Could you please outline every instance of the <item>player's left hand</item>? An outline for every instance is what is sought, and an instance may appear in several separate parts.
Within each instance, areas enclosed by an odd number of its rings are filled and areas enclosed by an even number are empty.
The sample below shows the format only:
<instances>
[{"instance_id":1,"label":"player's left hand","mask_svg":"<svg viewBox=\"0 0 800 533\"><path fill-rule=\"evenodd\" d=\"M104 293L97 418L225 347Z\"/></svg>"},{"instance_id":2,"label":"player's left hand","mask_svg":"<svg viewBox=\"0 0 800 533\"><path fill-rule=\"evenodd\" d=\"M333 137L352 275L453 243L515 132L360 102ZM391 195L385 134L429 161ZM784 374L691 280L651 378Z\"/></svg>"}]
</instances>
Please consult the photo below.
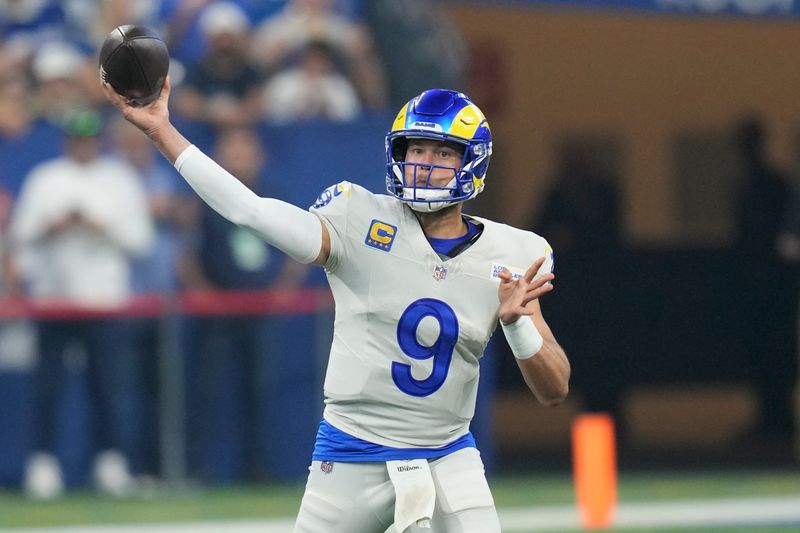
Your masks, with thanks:
<instances>
[{"instance_id":1,"label":"player's left hand","mask_svg":"<svg viewBox=\"0 0 800 533\"><path fill-rule=\"evenodd\" d=\"M534 313L534 309L527 306L530 302L537 299L553 289L551 281L555 278L551 272L538 277L535 276L544 263L546 257L542 257L532 264L522 277L518 279L514 279L511 272L505 268L500 273L500 283L498 294L500 302L499 317L501 322L505 324L513 323L521 316L529 316Z\"/></svg>"}]
</instances>

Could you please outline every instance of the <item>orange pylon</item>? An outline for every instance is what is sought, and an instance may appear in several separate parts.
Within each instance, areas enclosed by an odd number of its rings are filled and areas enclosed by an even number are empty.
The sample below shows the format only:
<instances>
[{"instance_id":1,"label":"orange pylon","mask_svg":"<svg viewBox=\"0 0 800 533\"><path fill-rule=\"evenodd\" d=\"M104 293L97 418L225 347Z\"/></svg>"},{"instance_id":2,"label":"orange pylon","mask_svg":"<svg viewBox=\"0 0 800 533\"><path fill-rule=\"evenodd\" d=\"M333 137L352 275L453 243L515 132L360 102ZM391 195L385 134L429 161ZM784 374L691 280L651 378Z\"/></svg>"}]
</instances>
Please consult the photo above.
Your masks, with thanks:
<instances>
[{"instance_id":1,"label":"orange pylon","mask_svg":"<svg viewBox=\"0 0 800 533\"><path fill-rule=\"evenodd\" d=\"M613 521L617 503L617 477L615 431L612 417L606 414L585 414L577 417L572 426L573 468L576 500L583 527L587 529L605 529L610 527Z\"/></svg>"}]
</instances>

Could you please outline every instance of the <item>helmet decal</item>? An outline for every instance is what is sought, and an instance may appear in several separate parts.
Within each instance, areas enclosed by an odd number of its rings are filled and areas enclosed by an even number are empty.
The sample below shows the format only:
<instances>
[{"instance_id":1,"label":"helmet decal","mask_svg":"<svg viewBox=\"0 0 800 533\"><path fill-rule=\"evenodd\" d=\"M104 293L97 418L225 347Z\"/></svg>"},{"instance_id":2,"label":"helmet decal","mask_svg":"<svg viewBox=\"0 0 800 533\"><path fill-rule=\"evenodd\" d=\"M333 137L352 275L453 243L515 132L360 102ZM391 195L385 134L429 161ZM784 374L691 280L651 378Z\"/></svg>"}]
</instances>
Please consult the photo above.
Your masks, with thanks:
<instances>
[{"instance_id":1,"label":"helmet decal","mask_svg":"<svg viewBox=\"0 0 800 533\"><path fill-rule=\"evenodd\" d=\"M392 126L392 131L399 130L405 128L406 118L409 103L405 104L396 117Z\"/></svg>"},{"instance_id":2,"label":"helmet decal","mask_svg":"<svg viewBox=\"0 0 800 533\"><path fill-rule=\"evenodd\" d=\"M468 139L473 137L481 124L485 124L485 118L480 110L474 104L465 107L460 110L453 121L451 127L451 133Z\"/></svg>"}]
</instances>

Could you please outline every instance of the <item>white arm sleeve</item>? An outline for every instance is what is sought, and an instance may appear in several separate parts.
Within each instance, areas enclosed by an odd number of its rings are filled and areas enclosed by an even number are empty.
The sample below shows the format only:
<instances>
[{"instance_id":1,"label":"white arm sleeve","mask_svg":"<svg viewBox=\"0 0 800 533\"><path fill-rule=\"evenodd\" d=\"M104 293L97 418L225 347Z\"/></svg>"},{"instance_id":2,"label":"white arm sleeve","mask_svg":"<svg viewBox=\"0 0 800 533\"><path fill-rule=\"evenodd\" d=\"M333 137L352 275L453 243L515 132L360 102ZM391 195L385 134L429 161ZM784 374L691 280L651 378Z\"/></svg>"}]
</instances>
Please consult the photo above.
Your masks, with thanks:
<instances>
[{"instance_id":1,"label":"white arm sleeve","mask_svg":"<svg viewBox=\"0 0 800 533\"><path fill-rule=\"evenodd\" d=\"M312 213L290 204L276 199L262 198L257 195L195 146L191 145L182 152L176 160L174 166L188 183L207 204L225 218L238 225L251 229L257 233L268 243L281 250L294 259L305 264L313 262L319 255L322 243L322 229L320 219Z\"/></svg>"}]
</instances>

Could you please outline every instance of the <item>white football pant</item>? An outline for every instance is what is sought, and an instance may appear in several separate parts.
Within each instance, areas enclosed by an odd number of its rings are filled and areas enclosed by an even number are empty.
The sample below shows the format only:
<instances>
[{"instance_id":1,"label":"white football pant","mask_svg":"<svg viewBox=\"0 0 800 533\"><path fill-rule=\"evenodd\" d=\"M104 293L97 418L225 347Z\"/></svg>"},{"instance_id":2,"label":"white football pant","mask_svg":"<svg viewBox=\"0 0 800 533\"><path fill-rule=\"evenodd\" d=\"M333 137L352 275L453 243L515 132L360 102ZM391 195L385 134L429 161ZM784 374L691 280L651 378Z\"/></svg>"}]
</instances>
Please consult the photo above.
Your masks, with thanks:
<instances>
[{"instance_id":1,"label":"white football pant","mask_svg":"<svg viewBox=\"0 0 800 533\"><path fill-rule=\"evenodd\" d=\"M444 457L430 461L430 468L436 490L436 501L430 529L413 526L402 532L398 532L393 528L395 492L384 462L350 463L334 462L329 472L323 470L321 461L313 461L293 533L499 533L500 525L479 452L474 448L465 448Z\"/></svg>"}]
</instances>

